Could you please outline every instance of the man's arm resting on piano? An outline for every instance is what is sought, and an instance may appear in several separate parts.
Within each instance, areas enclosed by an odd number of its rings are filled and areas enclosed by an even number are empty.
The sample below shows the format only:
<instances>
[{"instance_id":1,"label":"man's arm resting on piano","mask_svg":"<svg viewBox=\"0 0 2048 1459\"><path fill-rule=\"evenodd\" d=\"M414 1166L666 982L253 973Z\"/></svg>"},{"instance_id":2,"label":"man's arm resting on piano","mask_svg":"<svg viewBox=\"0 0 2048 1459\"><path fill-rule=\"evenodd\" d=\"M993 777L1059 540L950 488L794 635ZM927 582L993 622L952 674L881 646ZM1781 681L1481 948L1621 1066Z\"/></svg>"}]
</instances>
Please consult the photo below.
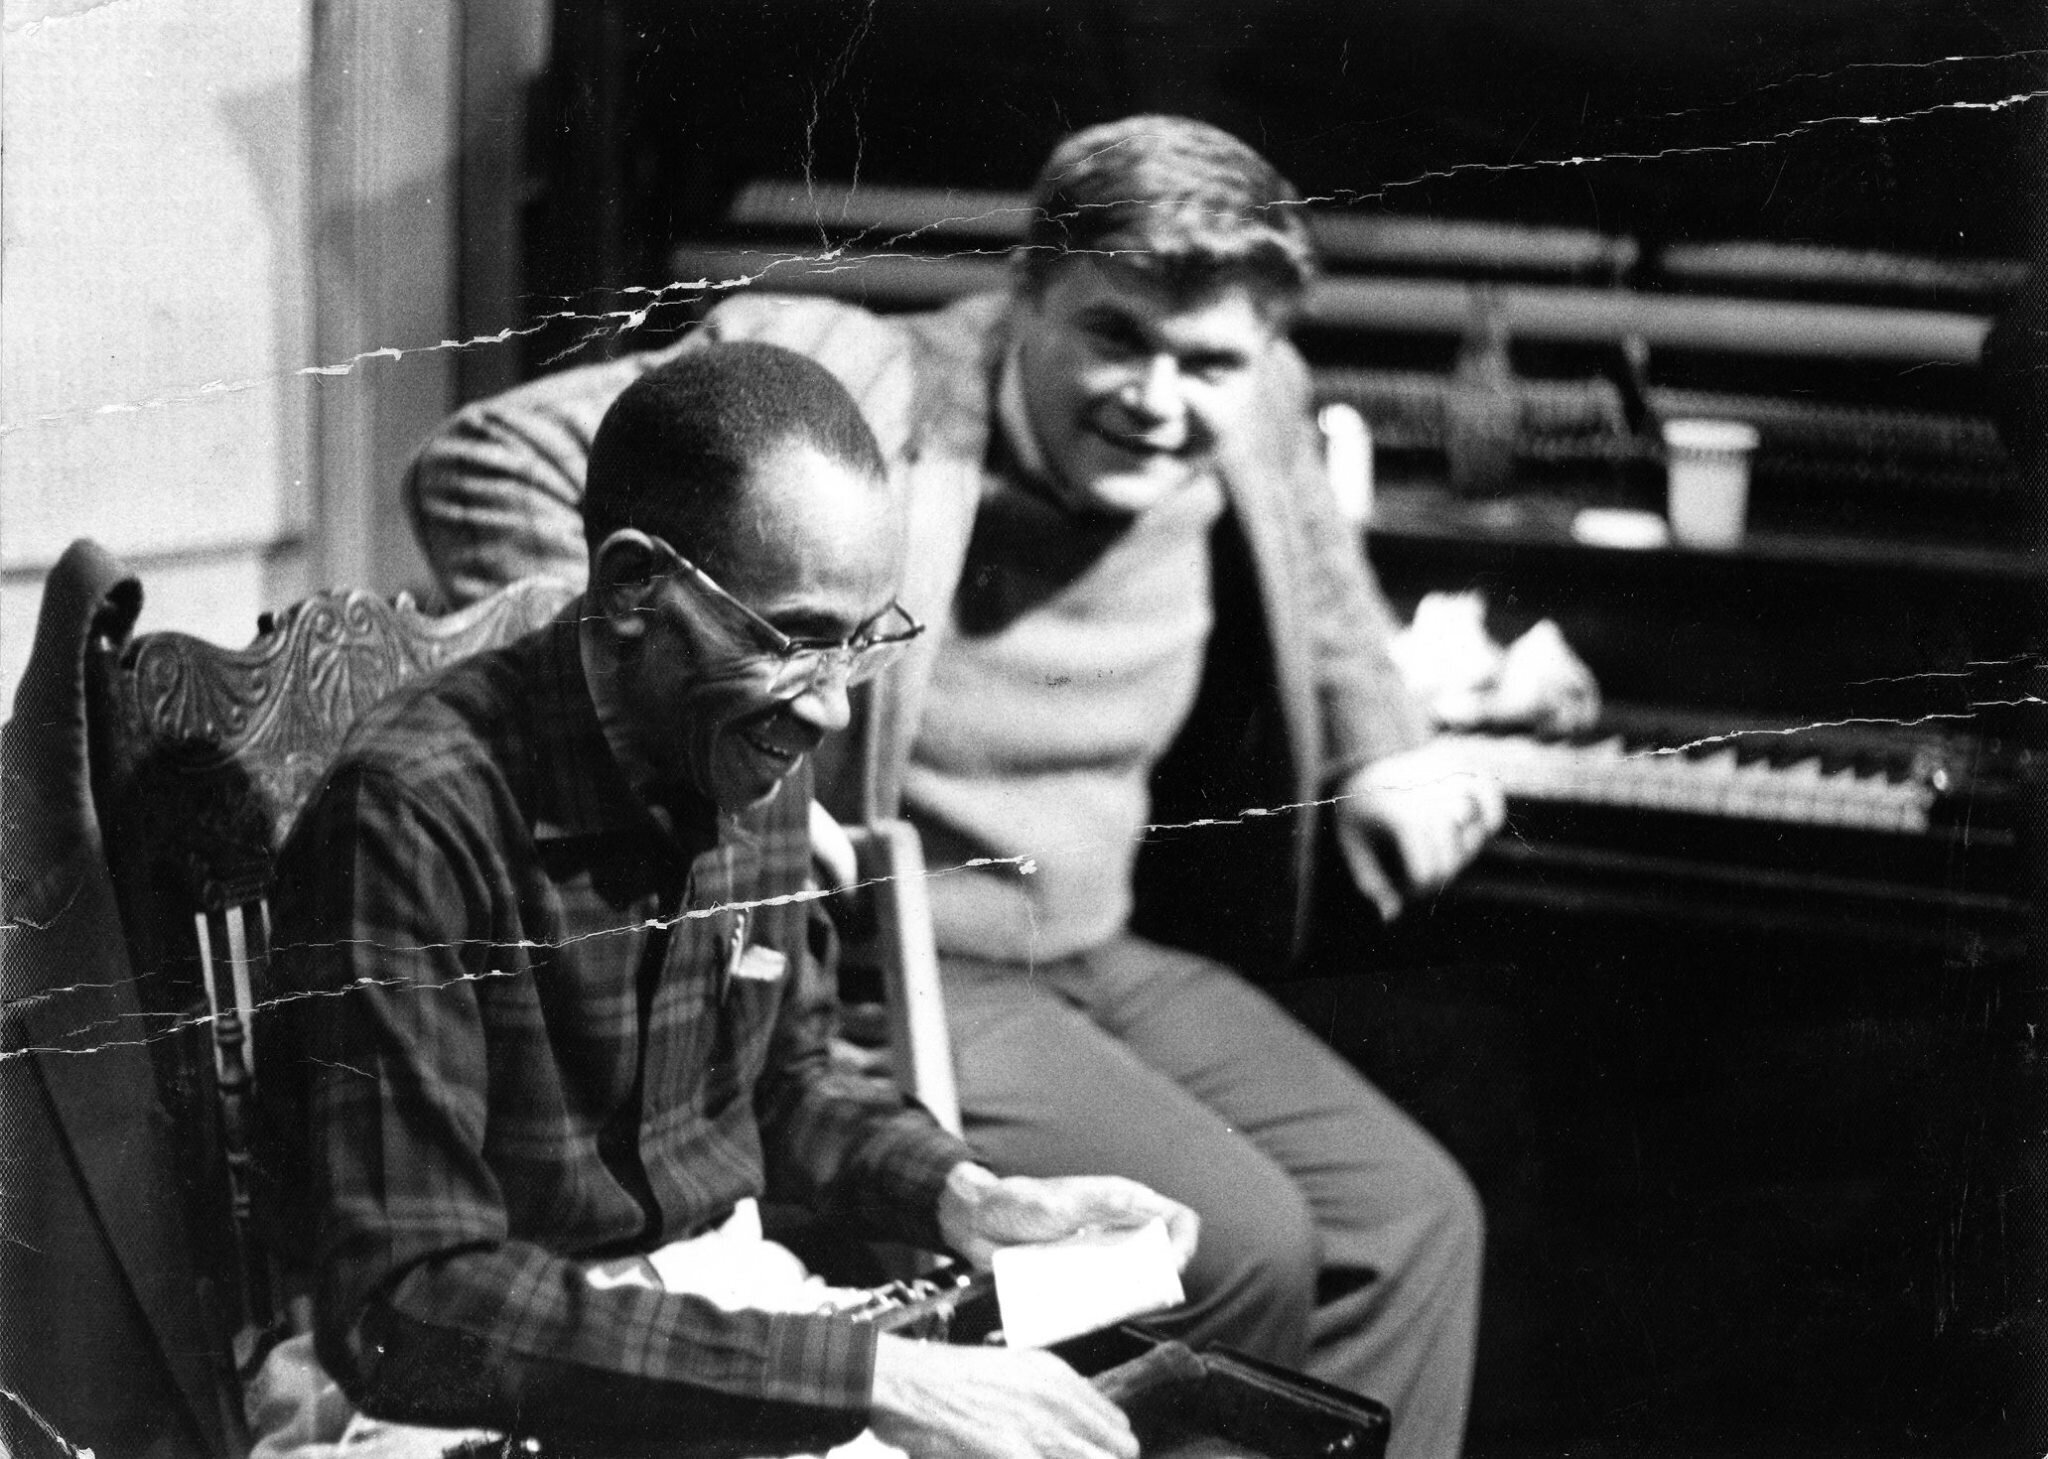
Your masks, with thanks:
<instances>
[{"instance_id":1,"label":"man's arm resting on piano","mask_svg":"<svg viewBox=\"0 0 2048 1459\"><path fill-rule=\"evenodd\" d=\"M1335 835L1356 887L1389 923L1398 916L1408 900L1440 891L1465 867L1504 822L1505 802L1500 785L1491 775L1465 762L1440 741L1377 760L1352 772L1337 788Z\"/></svg>"}]
</instances>

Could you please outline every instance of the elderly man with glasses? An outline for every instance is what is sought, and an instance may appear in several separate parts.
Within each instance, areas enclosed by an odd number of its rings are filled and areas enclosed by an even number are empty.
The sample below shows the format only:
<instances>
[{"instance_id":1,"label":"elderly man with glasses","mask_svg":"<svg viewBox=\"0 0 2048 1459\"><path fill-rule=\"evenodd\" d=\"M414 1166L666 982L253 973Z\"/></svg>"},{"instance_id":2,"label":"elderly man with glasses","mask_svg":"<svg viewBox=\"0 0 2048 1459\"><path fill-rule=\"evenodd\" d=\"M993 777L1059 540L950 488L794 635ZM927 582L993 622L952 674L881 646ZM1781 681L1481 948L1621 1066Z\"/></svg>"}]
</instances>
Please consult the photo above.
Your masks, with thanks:
<instances>
[{"instance_id":1,"label":"elderly man with glasses","mask_svg":"<svg viewBox=\"0 0 2048 1459\"><path fill-rule=\"evenodd\" d=\"M899 603L904 515L870 431L842 386L817 363L767 344L725 344L646 373L612 405L595 439L584 506L591 584L546 630L461 663L381 703L355 730L280 859L277 976L306 1018L317 1358L362 1413L312 1402L258 1434L258 1454L326 1440L369 1456L441 1453L467 1429L561 1441L567 1451L784 1452L848 1441L866 1428L915 1455L1135 1455L1124 1416L1049 1354L911 1343L830 1314L787 1252L759 1239L753 1202L765 1194L805 1202L852 1229L982 1258L992 1246L1162 1219L1183 1261L1194 1246L1193 1214L1130 1180L999 1178L920 1110L834 1075L824 1043L829 1017L806 896L811 752L849 720L848 692L922 632ZM251 1407L259 1417L286 1411L303 1342L267 1367Z\"/></svg>"}]
</instances>

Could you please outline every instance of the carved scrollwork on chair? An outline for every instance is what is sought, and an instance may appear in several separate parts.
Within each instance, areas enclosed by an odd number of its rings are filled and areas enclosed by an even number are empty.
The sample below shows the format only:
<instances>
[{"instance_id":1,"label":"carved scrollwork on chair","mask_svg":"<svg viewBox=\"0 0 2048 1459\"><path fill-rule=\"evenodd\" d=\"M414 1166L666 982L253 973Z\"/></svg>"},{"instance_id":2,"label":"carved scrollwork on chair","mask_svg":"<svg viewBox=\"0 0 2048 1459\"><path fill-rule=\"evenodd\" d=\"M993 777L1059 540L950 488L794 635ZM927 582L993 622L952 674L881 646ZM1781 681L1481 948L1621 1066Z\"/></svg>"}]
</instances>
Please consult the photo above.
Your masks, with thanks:
<instances>
[{"instance_id":1,"label":"carved scrollwork on chair","mask_svg":"<svg viewBox=\"0 0 2048 1459\"><path fill-rule=\"evenodd\" d=\"M278 616L265 615L258 638L246 648L228 650L178 632L151 633L135 639L119 666L114 696L122 737L175 761L179 775L200 781L230 763L248 768L274 796L266 816L273 842L280 840L356 717L404 682L483 648L503 643L542 625L567 599L570 589L550 580L520 582L460 613L436 619L421 612L407 593L391 601L362 591L327 592L305 600Z\"/></svg>"},{"instance_id":2,"label":"carved scrollwork on chair","mask_svg":"<svg viewBox=\"0 0 2048 1459\"><path fill-rule=\"evenodd\" d=\"M251 1140L269 944L268 900L276 852L356 720L383 696L444 664L511 641L547 623L574 591L561 583L536 579L516 584L453 616L430 618L405 594L392 601L359 591L321 593L261 622L255 641L232 650L175 631L142 635L117 654L110 645L88 656L95 792L110 869L144 1008L162 1036L154 1040L165 1099L187 1143L189 1195L201 1269L215 1273L210 1298L239 1367L255 1361L281 1320L284 1295L268 1253L260 1173L252 1161Z\"/></svg>"}]
</instances>

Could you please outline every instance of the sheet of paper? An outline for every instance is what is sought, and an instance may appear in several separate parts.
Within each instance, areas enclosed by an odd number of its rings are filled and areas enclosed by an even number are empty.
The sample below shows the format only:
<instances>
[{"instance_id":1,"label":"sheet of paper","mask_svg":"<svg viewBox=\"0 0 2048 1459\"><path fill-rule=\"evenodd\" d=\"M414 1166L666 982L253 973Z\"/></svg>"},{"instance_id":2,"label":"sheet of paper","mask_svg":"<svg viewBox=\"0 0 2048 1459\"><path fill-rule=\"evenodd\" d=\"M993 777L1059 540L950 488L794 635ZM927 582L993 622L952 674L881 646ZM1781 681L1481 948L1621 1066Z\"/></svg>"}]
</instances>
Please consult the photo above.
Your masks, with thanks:
<instances>
[{"instance_id":1,"label":"sheet of paper","mask_svg":"<svg viewBox=\"0 0 2048 1459\"><path fill-rule=\"evenodd\" d=\"M1163 1221L1155 1219L1143 1226L1081 1233L1057 1242L1001 1248L993 1254L992 1266L1005 1340L1010 1347L1041 1347L1126 1319L1177 1305L1184 1299L1172 1245Z\"/></svg>"}]
</instances>

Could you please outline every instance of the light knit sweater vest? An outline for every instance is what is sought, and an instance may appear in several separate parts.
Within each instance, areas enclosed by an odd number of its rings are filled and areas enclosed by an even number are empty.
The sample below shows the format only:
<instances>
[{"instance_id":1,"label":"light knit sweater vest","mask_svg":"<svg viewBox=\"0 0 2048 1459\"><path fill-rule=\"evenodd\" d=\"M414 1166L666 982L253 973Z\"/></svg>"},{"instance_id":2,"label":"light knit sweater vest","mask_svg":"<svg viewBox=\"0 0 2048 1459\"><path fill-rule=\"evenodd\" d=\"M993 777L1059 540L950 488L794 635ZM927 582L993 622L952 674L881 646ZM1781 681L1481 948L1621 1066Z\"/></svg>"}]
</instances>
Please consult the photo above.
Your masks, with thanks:
<instances>
[{"instance_id":1,"label":"light knit sweater vest","mask_svg":"<svg viewBox=\"0 0 2048 1459\"><path fill-rule=\"evenodd\" d=\"M1103 521L1075 517L1006 473L991 471L905 779L904 808L924 839L940 952L1022 961L1060 957L1097 945L1122 932L1130 913L1133 862L1149 809L1149 773L1181 728L1196 696L1211 622L1208 534L1222 509L1221 486L1207 477L1133 520Z\"/></svg>"}]
</instances>

